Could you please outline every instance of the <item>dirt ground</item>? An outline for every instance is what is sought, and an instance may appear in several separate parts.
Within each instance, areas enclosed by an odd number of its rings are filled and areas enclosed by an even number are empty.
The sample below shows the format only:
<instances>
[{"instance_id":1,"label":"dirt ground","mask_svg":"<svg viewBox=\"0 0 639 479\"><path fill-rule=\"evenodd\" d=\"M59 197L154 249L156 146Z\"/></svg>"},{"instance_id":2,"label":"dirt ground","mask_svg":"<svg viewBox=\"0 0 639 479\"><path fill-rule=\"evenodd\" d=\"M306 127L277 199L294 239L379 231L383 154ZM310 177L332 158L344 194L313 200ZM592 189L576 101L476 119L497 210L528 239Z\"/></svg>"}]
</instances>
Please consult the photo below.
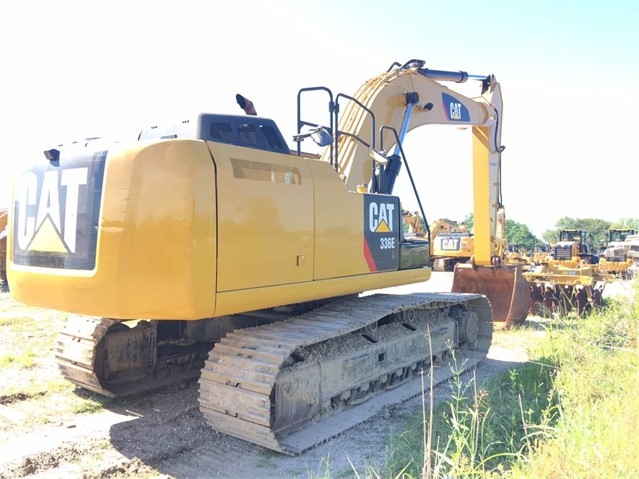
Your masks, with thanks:
<instances>
[{"instance_id":1,"label":"dirt ground","mask_svg":"<svg viewBox=\"0 0 639 479\"><path fill-rule=\"evenodd\" d=\"M0 479L34 478L265 478L375 477L372 471L381 472L389 435L400 429L407 414L420 414L422 401L419 397L387 410L324 444L296 457L287 456L213 431L200 414L197 401L198 391L196 382L141 395L129 399L108 402L96 412L81 412L68 409L69 402L85 403L92 395L60 384L51 345L44 344L41 358L35 358L33 367L25 369L3 368L0 380ZM39 332L55 326L59 313L22 306L5 293L0 295L0 320L29 324L27 329L16 328L0 337L0 357L6 356L9 349L38 340ZM526 334L512 334L497 330L488 357L476 368L475 375L479 382L526 361L528 344L544 333L532 326ZM417 290L450 291L451 273L435 273L430 282L394 290ZM444 399L450 396L449 385L436 387L435 397ZM15 394L16 386L31 380L30 394ZM39 381L53 386L38 386Z\"/></svg>"}]
</instances>

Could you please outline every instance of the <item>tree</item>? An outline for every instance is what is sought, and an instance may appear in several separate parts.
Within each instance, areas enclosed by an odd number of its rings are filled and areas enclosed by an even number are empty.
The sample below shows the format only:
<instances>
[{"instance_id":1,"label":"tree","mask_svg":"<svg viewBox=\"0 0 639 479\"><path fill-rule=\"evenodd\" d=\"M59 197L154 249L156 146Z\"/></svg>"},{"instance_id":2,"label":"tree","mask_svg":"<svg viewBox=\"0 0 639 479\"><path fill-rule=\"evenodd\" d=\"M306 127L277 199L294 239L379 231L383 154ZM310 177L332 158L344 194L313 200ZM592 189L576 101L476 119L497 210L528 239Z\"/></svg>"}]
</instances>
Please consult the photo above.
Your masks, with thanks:
<instances>
[{"instance_id":1,"label":"tree","mask_svg":"<svg viewBox=\"0 0 639 479\"><path fill-rule=\"evenodd\" d=\"M524 249L528 251L534 251L541 241L533 235L527 226L509 219L506 219L506 239L509 245L516 245L520 249Z\"/></svg>"},{"instance_id":2,"label":"tree","mask_svg":"<svg viewBox=\"0 0 639 479\"><path fill-rule=\"evenodd\" d=\"M556 243L558 240L558 231L556 230L547 230L542 233L542 240L547 243Z\"/></svg>"},{"instance_id":3,"label":"tree","mask_svg":"<svg viewBox=\"0 0 639 479\"><path fill-rule=\"evenodd\" d=\"M525 224L519 223L513 220L506 219L506 239L509 245L516 245L521 249L529 250L533 251L539 247L544 242L535 236ZM474 224L474 218L473 213L469 213L465 218L464 221L468 229L472 231Z\"/></svg>"},{"instance_id":4,"label":"tree","mask_svg":"<svg viewBox=\"0 0 639 479\"><path fill-rule=\"evenodd\" d=\"M474 218L473 213L470 213L465 216L464 222L466 226L469 231L472 231L474 224Z\"/></svg>"},{"instance_id":5,"label":"tree","mask_svg":"<svg viewBox=\"0 0 639 479\"><path fill-rule=\"evenodd\" d=\"M612 224L610 228L622 229L626 228L630 229L634 229L635 231L639 231L639 218L623 218L618 221Z\"/></svg>"}]
</instances>

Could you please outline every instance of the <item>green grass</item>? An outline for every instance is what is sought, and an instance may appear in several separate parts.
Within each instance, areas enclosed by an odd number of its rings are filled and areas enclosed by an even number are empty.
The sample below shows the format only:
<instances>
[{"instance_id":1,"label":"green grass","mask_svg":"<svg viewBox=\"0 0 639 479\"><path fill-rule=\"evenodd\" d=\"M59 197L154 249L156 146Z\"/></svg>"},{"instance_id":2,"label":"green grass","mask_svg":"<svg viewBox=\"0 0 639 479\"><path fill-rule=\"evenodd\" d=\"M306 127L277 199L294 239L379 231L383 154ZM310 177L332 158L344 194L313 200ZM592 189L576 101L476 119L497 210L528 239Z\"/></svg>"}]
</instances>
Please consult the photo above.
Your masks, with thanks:
<instances>
[{"instance_id":1,"label":"green grass","mask_svg":"<svg viewBox=\"0 0 639 479\"><path fill-rule=\"evenodd\" d=\"M504 464L513 461L536 443L538 434L530 425L538 424L548 428L557 420L557 398L552 392L552 377L556 369L543 361L528 364L487 383L479 384L474 378L469 382L463 380L463 376L456 375L453 383L452 400L439 405L433 409L432 421L428 420L429 414L415 414L408 418L402 433L392 437L389 449L391 453L385 469L380 477L396 478L439 477L491 477L485 473L493 472L501 474L504 470ZM424 428L432 429L430 455L424 455L424 446L428 441L424 434Z\"/></svg>"},{"instance_id":2,"label":"green grass","mask_svg":"<svg viewBox=\"0 0 639 479\"><path fill-rule=\"evenodd\" d=\"M13 318L3 318L0 322L0 333L3 339L3 344L8 352L4 354L0 353L0 370L8 368L31 369L43 360L47 360L54 345L56 332L51 330L51 320L41 321L28 317L17 317Z\"/></svg>"},{"instance_id":3,"label":"green grass","mask_svg":"<svg viewBox=\"0 0 639 479\"><path fill-rule=\"evenodd\" d=\"M455 377L450 400L430 410L425 406L409 415L398 432L390 436L385 469L371 473L370 477L406 479L417 478L635 478L639 477L639 304L639 282L634 282L632 298L625 300L609 300L605 308L584 318L564 317L544 323L548 330L529 352L530 362L482 385L474 379L465 382L459 374ZM507 344L509 335L521 339L527 332L522 329L506 333L500 340Z\"/></svg>"},{"instance_id":4,"label":"green grass","mask_svg":"<svg viewBox=\"0 0 639 479\"><path fill-rule=\"evenodd\" d=\"M74 414L88 414L97 412L102 410L104 406L105 402L94 398L88 398L80 401L78 404L74 405L72 409Z\"/></svg>"},{"instance_id":5,"label":"green grass","mask_svg":"<svg viewBox=\"0 0 639 479\"><path fill-rule=\"evenodd\" d=\"M639 281L635 281L631 298L608 300L605 308L582 318L567 316L543 322L545 330L541 336L538 330L526 327L496 334L494 344L525 344L527 335L537 338L529 352L530 361L488 382L481 382L458 373L452 383L450 400L430 409L428 404L402 417L401 427L389 437L384 468L366 468L365 477L376 478L563 478L639 478L639 347ZM73 394L73 387L60 376L43 377L40 367L53 361L52 348L61 318L46 318L42 321L22 317L0 320L0 336L18 347L0 357L0 373L7 374L17 371L24 377L33 377L15 389L2 391L5 396L16 394L37 398L42 394L53 395L63 409L78 414L91 413L103 409L104 403L90 395ZM346 472L332 468L330 458L326 458L315 470L306 471L307 476L317 478L363 477L353 470Z\"/></svg>"},{"instance_id":6,"label":"green grass","mask_svg":"<svg viewBox=\"0 0 639 479\"><path fill-rule=\"evenodd\" d=\"M560 416L556 427L546 441L526 455L513 469L513 477L543 477L598 478L602 477L631 478L639 477L639 361L639 285L635 281L632 299L628 301L611 303L607 309L592 315L585 321L564 324L560 330L552 331L547 344L548 352L558 365L558 372L554 382L554 388L560 399Z\"/></svg>"},{"instance_id":7,"label":"green grass","mask_svg":"<svg viewBox=\"0 0 639 479\"><path fill-rule=\"evenodd\" d=\"M26 369L30 368L34 366L36 362L37 354L32 350L25 350L27 351L22 351L17 354L12 354L0 355L0 369L12 366L16 366L22 369Z\"/></svg>"},{"instance_id":8,"label":"green grass","mask_svg":"<svg viewBox=\"0 0 639 479\"><path fill-rule=\"evenodd\" d=\"M0 385L0 400L31 415L33 421L46 423L59 414L84 414L96 412L103 408L103 402L96 400L93 394L78 394L74 386L63 378L57 369L54 354L55 340L61 325L66 319L66 315L50 311L33 309L33 315L23 314L12 316L8 314L0 320L0 339L3 346L0 350L0 373L6 381ZM40 414L33 415L29 412L39 403L48 403L53 404Z\"/></svg>"}]
</instances>

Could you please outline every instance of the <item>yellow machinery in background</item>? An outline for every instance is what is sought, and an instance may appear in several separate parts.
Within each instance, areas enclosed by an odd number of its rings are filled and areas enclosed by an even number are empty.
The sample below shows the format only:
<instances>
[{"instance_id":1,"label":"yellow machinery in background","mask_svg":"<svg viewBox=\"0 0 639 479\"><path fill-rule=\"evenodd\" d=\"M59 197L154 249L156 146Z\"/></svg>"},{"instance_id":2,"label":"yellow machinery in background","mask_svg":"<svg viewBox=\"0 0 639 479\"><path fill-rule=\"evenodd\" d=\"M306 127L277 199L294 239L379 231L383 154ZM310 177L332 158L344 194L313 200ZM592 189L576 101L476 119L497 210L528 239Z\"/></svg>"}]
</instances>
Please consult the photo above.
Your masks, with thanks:
<instances>
[{"instance_id":1,"label":"yellow machinery in background","mask_svg":"<svg viewBox=\"0 0 639 479\"><path fill-rule=\"evenodd\" d=\"M413 212L406 210L402 210L402 223L408 227L408 231L406 232L405 237L415 237L424 238L426 235L426 231L423 225L421 217L419 216L419 212Z\"/></svg>"},{"instance_id":2,"label":"yellow machinery in background","mask_svg":"<svg viewBox=\"0 0 639 479\"><path fill-rule=\"evenodd\" d=\"M553 246L552 255L545 258L527 270L523 274L530 285L531 295L530 313L544 316L557 312L565 313L574 310L580 315L587 311L602 305L603 301L603 293L606 283L611 281L611 277L600 270L598 265L599 257L592 252L586 241L586 231L578 229L561 229L559 233L559 241Z\"/></svg>"},{"instance_id":3,"label":"yellow machinery in background","mask_svg":"<svg viewBox=\"0 0 639 479\"><path fill-rule=\"evenodd\" d=\"M463 222L461 225L444 219L440 219L434 222L431 232L431 252L433 269L437 271L453 271L456 264L469 261L474 252L474 235L468 231Z\"/></svg>"},{"instance_id":4,"label":"yellow machinery in background","mask_svg":"<svg viewBox=\"0 0 639 479\"><path fill-rule=\"evenodd\" d=\"M546 263L535 265L522 274L531 286L531 297L530 314L546 316L556 312L564 314L574 310L580 315L594 308L602 306L605 285L613 279L607 274L599 271L598 266L584 262L566 265L559 261L550 260Z\"/></svg>"},{"instance_id":5,"label":"yellow machinery in background","mask_svg":"<svg viewBox=\"0 0 639 479\"><path fill-rule=\"evenodd\" d=\"M73 313L57 340L56 357L64 376L78 386L108 396L121 396L199 377L199 409L213 429L289 454L298 454L364 420L388 405L420 393L411 379L453 352L465 369L484 359L490 346L494 320L524 320L528 301L512 294L521 274L492 260L501 255L502 238L495 228L503 223L503 209L496 192L501 162L501 88L495 77L428 69L422 60L391 64L391 68L368 80L353 96L338 94L323 86L298 90L297 151L290 149L274 121L257 115L251 103L250 115L202 114L192 121L142 130L133 141L98 138L50 149L18 176L9 215L7 272L14 297L23 303ZM457 284L462 292L395 294L360 294L371 290L426 281L431 274L428 240L403 237L400 200L392 190L403 163L411 175L401 144L408 130L431 124L471 126L474 134L475 220L475 262ZM300 114L309 95L327 100L327 121L309 121ZM454 84L477 80L481 91L472 99L454 90ZM323 149L320 158L302 153L301 142L310 137ZM452 376L451 367L440 367L435 381ZM486 285L490 302L481 293Z\"/></svg>"},{"instance_id":6,"label":"yellow machinery in background","mask_svg":"<svg viewBox=\"0 0 639 479\"><path fill-rule=\"evenodd\" d=\"M527 251L523 248L518 245L514 244L508 244L505 252L505 256L504 260L506 264L521 265L523 272L527 271L533 263L534 253L532 254Z\"/></svg>"},{"instance_id":7,"label":"yellow machinery in background","mask_svg":"<svg viewBox=\"0 0 639 479\"><path fill-rule=\"evenodd\" d=\"M639 237L636 230L629 228L611 228L608 233L608 242L602 249L598 264L599 270L603 273L609 274L617 278L625 279L629 279L631 269L637 260L639 260Z\"/></svg>"},{"instance_id":8,"label":"yellow machinery in background","mask_svg":"<svg viewBox=\"0 0 639 479\"><path fill-rule=\"evenodd\" d=\"M432 267L434 271L453 271L456 263L468 261L473 255L473 237L472 233L468 231L463 222L461 224L445 219L439 219L430 224L430 234L431 256ZM414 212L407 211L403 211L402 215L403 221L409 228L408 235L414 235L418 237L423 237L427 234L424 228L418 211Z\"/></svg>"}]
</instances>

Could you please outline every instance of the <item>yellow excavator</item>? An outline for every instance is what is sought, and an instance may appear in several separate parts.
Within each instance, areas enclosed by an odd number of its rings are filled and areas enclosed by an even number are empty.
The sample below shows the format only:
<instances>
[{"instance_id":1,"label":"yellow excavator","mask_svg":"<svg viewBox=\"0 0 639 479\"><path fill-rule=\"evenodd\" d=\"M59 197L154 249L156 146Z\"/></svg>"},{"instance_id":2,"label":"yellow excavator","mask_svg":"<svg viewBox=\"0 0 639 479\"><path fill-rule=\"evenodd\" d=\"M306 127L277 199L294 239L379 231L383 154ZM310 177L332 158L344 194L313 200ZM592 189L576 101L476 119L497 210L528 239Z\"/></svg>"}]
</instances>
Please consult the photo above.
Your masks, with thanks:
<instances>
[{"instance_id":1,"label":"yellow excavator","mask_svg":"<svg viewBox=\"0 0 639 479\"><path fill-rule=\"evenodd\" d=\"M22 303L71 313L56 345L56 358L64 377L81 387L113 398L199 377L199 410L213 429L288 454L299 454L379 412L381 408L420 394L420 381L410 381L436 362L435 383L452 376L451 357L463 368L473 367L486 356L492 340L493 322L502 312L478 290L466 292L371 294L372 290L427 281L431 275L428 240L403 237L400 197L392 195L394 180L406 159L401 144L408 130L428 124L471 125L475 135L475 228L490 239L478 248L473 268L482 279L502 278L491 289L513 304L513 280L494 262L497 200L491 193L500 161L501 89L495 77L428 69L421 60L409 60L366 81L354 96L336 94L324 86L298 90L297 151L290 149L274 121L260 116L238 95L247 115L201 113L195 120L141 130L134 140L89 139L47 150L18 176L9 216L7 269L13 297ZM327 99L328 111L326 122L307 121L300 112L309 95ZM453 89L455 82L477 81L482 92L470 99ZM323 148L321 158L303 154L300 143L310 138Z\"/></svg>"},{"instance_id":2,"label":"yellow excavator","mask_svg":"<svg viewBox=\"0 0 639 479\"><path fill-rule=\"evenodd\" d=\"M467 229L463 222L461 225L447 219L438 219L431 224L430 228L431 262L433 271L453 271L456 263L468 261L473 255L473 235ZM414 212L403 210L402 215L403 223L408 226L408 235L414 235L417 237L425 237L426 231L418 211Z\"/></svg>"},{"instance_id":3,"label":"yellow excavator","mask_svg":"<svg viewBox=\"0 0 639 479\"><path fill-rule=\"evenodd\" d=\"M432 257L433 269L436 271L453 271L456 264L467 262L473 257L474 251L474 237L472 233L468 231L463 222L461 225L444 219L440 219L434 222L431 233Z\"/></svg>"}]
</instances>

